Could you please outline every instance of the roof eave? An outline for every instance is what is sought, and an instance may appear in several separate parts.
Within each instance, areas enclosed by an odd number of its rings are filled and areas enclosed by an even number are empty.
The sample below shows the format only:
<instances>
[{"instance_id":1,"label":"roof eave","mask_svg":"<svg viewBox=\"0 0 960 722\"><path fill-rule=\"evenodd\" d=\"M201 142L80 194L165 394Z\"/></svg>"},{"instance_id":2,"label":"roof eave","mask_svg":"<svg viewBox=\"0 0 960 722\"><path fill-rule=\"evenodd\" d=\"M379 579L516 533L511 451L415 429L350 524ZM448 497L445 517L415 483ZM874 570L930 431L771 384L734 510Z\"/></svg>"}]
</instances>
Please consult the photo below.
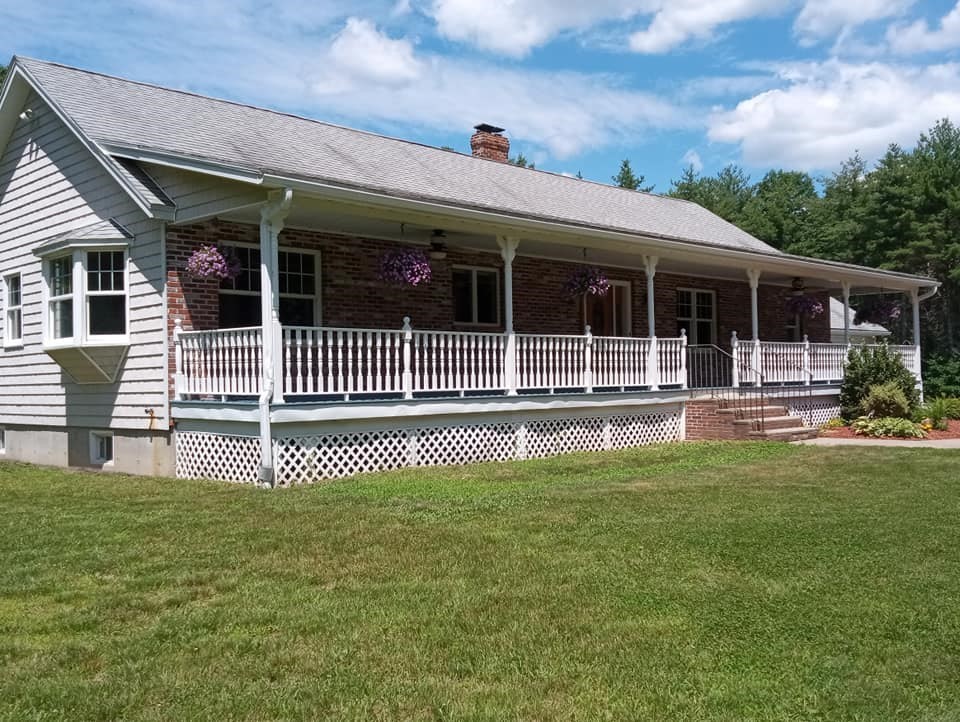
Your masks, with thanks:
<instances>
[{"instance_id":1,"label":"roof eave","mask_svg":"<svg viewBox=\"0 0 960 722\"><path fill-rule=\"evenodd\" d=\"M519 226L526 230L566 235L574 234L614 240L635 241L641 239L677 250L692 251L711 257L740 261L771 272L802 274L808 272L828 270L836 280L876 284L887 289L908 291L915 289L940 287L940 282L930 278L786 254L770 254L712 246L691 240L647 233L632 233L521 216L430 201L395 196L376 191L353 188L327 183L264 173L263 185L269 187L290 187L295 190L336 200L355 201L395 208L427 212L508 227L514 230Z\"/></svg>"}]
</instances>

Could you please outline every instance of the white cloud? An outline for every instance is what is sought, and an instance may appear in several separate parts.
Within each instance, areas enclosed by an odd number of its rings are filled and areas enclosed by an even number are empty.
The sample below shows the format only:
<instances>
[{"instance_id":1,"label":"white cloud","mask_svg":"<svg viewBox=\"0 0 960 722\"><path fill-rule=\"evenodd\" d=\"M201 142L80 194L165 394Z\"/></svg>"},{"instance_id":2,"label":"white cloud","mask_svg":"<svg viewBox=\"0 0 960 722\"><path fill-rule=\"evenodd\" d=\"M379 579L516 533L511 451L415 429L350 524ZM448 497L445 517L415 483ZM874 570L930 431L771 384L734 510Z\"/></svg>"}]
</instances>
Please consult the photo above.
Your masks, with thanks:
<instances>
[{"instance_id":1,"label":"white cloud","mask_svg":"<svg viewBox=\"0 0 960 722\"><path fill-rule=\"evenodd\" d=\"M925 20L918 20L908 25L895 25L887 30L887 41L892 51L903 54L943 51L960 47L960 1L956 6L940 20L939 27L935 30L931 28Z\"/></svg>"},{"instance_id":2,"label":"white cloud","mask_svg":"<svg viewBox=\"0 0 960 722\"><path fill-rule=\"evenodd\" d=\"M601 23L632 18L639 13L653 12L663 0L513 0L509 2L479 2L475 0L433 0L427 11L436 21L439 32L447 38L473 44L480 48L513 57L522 57L562 33L568 31L582 31Z\"/></svg>"},{"instance_id":3,"label":"white cloud","mask_svg":"<svg viewBox=\"0 0 960 722\"><path fill-rule=\"evenodd\" d=\"M920 67L904 67L880 63L852 64L832 61L784 66L778 70L781 87L761 93L739 103L735 108L714 113L710 118L709 137L712 141L738 144L746 163L762 167L779 166L808 170L830 169L858 150L868 159L877 158L892 141L908 146L939 119L946 116L960 117L960 65L949 64Z\"/></svg>"},{"instance_id":4,"label":"white cloud","mask_svg":"<svg viewBox=\"0 0 960 722\"><path fill-rule=\"evenodd\" d=\"M906 12L914 4L916 0L806 0L803 7L794 24L794 29L802 44L811 45L826 38L846 35L852 30L867 23L899 16Z\"/></svg>"},{"instance_id":5,"label":"white cloud","mask_svg":"<svg viewBox=\"0 0 960 722\"><path fill-rule=\"evenodd\" d=\"M703 169L703 163L701 157L697 151L691 148L687 150L682 159L683 164L686 166L692 166L695 173L700 173Z\"/></svg>"},{"instance_id":6,"label":"white cloud","mask_svg":"<svg viewBox=\"0 0 960 722\"><path fill-rule=\"evenodd\" d=\"M189 8L164 0L132 0L129 11L119 15L108 0L92 0L84 4L0 5L0 47L20 47L25 54L74 63L97 70L408 137L432 130L469 135L474 124L485 121L503 126L528 157L540 160L544 151L561 158L610 144L636 144L638 138L651 138L658 129L687 127L698 119L658 95L625 87L622 77L605 74L549 71L418 52L418 44L389 27L378 27L359 16L340 17L344 3L320 2L279 29L267 20L290 9L278 0L236 0L196 0ZM356 0L347 8L370 7L385 19L398 3L387 0ZM137 38L137 52L132 52L129 38ZM162 35L153 31L157 26L170 29Z\"/></svg>"},{"instance_id":7,"label":"white cloud","mask_svg":"<svg viewBox=\"0 0 960 722\"><path fill-rule=\"evenodd\" d=\"M323 75L327 91L334 92L343 86L358 82L390 86L409 83L420 77L422 70L421 63L415 58L413 44L407 39L393 39L382 33L370 21L351 17L347 21L345 26L334 38L330 45L327 58L329 62L323 64ZM321 90L319 82L314 89Z\"/></svg>"},{"instance_id":8,"label":"white cloud","mask_svg":"<svg viewBox=\"0 0 960 722\"><path fill-rule=\"evenodd\" d=\"M699 0L666 0L661 3L648 27L631 35L630 46L634 51L649 54L664 53L692 39L706 39L711 37L718 27L737 21L778 13L790 6L788 0L714 0L710 3Z\"/></svg>"}]
</instances>

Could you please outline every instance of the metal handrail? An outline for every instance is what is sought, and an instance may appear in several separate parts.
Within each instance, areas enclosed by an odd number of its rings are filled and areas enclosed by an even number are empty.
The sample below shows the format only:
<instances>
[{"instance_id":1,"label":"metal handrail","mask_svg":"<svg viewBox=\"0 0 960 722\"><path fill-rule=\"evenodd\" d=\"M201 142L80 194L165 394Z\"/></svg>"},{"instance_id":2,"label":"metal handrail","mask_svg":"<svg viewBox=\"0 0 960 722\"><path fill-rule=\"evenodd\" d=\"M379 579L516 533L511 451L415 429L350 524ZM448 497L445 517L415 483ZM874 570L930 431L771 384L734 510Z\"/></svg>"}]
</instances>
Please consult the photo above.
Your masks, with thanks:
<instances>
[{"instance_id":1,"label":"metal handrail","mask_svg":"<svg viewBox=\"0 0 960 722\"><path fill-rule=\"evenodd\" d=\"M722 408L733 408L735 414L738 419L744 419L749 415L757 424L756 431L765 431L766 399L764 377L761 371L737 358L727 350L713 344L696 344L687 346L687 362L688 386L692 396L698 392L709 391L712 398L716 399ZM713 364L704 369L696 357L705 352L723 359L723 364ZM735 385L734 379L744 371L748 373L752 381L747 385L738 378Z\"/></svg>"}]
</instances>

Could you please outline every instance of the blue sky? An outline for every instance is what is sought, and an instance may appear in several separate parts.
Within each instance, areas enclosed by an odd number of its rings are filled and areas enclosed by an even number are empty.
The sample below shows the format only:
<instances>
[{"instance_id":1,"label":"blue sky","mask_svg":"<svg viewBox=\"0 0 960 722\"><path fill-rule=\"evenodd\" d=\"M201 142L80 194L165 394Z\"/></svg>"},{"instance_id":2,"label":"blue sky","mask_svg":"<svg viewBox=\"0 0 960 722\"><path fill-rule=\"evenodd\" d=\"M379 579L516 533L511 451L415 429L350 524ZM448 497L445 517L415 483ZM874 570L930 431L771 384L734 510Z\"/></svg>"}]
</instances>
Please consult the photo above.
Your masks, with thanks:
<instances>
[{"instance_id":1,"label":"blue sky","mask_svg":"<svg viewBox=\"0 0 960 722\"><path fill-rule=\"evenodd\" d=\"M543 168L607 182L625 156L663 192L688 162L710 174L732 162L741 164L757 180L770 168L796 168L819 174L833 170L856 150L873 160L893 141L908 146L941 116L960 120L960 1L922 0L363 0L303 3L268 0L146 0L24 3L0 0L0 55L16 53L296 113L466 152L473 124L486 122L506 127L513 147Z\"/></svg>"}]
</instances>

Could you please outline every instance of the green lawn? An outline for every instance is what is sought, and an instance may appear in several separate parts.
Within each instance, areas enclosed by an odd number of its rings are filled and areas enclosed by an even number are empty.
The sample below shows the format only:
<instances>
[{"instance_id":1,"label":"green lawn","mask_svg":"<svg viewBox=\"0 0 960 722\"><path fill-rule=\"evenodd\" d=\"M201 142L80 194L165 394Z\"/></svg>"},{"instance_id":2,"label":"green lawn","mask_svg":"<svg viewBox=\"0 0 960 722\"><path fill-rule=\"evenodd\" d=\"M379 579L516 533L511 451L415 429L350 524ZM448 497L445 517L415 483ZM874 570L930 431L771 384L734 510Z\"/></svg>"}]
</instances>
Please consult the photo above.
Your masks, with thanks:
<instances>
[{"instance_id":1,"label":"green lawn","mask_svg":"<svg viewBox=\"0 0 960 722\"><path fill-rule=\"evenodd\" d=\"M13 464L0 465L0 720L142 719L759 720L960 720L960 454L950 451L874 448L825 449L771 444L690 444L529 462L382 474L301 489L270 491L228 485L65 472Z\"/></svg>"}]
</instances>

